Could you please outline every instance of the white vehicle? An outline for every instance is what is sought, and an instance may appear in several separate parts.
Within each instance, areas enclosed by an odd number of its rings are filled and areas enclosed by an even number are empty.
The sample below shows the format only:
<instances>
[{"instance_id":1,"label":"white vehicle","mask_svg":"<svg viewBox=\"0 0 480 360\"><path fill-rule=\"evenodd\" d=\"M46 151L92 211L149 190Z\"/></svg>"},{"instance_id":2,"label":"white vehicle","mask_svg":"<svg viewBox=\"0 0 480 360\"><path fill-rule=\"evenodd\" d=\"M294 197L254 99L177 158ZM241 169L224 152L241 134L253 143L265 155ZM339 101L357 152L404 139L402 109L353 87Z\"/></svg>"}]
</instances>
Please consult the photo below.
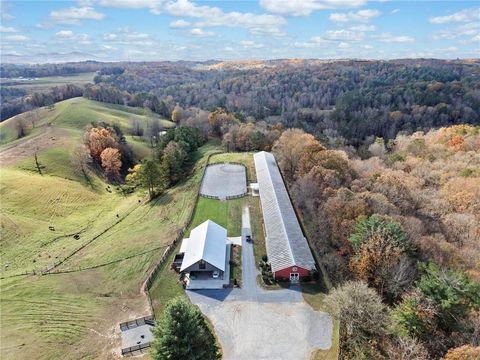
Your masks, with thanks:
<instances>
[{"instance_id":1,"label":"white vehicle","mask_svg":"<svg viewBox=\"0 0 480 360\"><path fill-rule=\"evenodd\" d=\"M219 272L218 271L214 271L212 275L212 277L216 279L217 278L219 277Z\"/></svg>"}]
</instances>

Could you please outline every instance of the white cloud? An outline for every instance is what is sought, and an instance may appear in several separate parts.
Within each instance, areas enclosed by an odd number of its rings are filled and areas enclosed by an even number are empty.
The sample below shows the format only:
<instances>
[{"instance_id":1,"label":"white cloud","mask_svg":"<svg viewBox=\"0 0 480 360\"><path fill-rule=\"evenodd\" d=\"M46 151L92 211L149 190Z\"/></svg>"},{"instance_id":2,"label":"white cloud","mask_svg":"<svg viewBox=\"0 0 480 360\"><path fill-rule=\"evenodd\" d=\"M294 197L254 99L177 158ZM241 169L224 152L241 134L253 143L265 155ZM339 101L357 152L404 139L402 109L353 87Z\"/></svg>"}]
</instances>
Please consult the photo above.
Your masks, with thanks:
<instances>
[{"instance_id":1,"label":"white cloud","mask_svg":"<svg viewBox=\"0 0 480 360\"><path fill-rule=\"evenodd\" d=\"M477 34L471 38L464 40L459 41L463 44L469 44L474 43L479 44L480 42L480 34Z\"/></svg>"},{"instance_id":2,"label":"white cloud","mask_svg":"<svg viewBox=\"0 0 480 360\"><path fill-rule=\"evenodd\" d=\"M88 35L86 34L76 34L72 32L74 31L68 30L60 30L62 31L58 31L55 35L55 38L60 41L68 41L72 43L83 45L89 45L92 43L91 42Z\"/></svg>"},{"instance_id":3,"label":"white cloud","mask_svg":"<svg viewBox=\"0 0 480 360\"><path fill-rule=\"evenodd\" d=\"M0 32L3 33L14 33L18 31L16 29L12 27L8 27L0 26Z\"/></svg>"},{"instance_id":4,"label":"white cloud","mask_svg":"<svg viewBox=\"0 0 480 360\"><path fill-rule=\"evenodd\" d=\"M1 19L4 21L9 21L15 19L15 16L11 15L12 14L2 12L1 15Z\"/></svg>"},{"instance_id":5,"label":"white cloud","mask_svg":"<svg viewBox=\"0 0 480 360\"><path fill-rule=\"evenodd\" d=\"M480 8L473 8L471 9L465 9L450 15L434 17L429 18L429 22L435 24L442 24L456 22L463 22L480 21Z\"/></svg>"},{"instance_id":6,"label":"white cloud","mask_svg":"<svg viewBox=\"0 0 480 360\"><path fill-rule=\"evenodd\" d=\"M260 44L250 40L242 40L244 41L240 41L240 46L241 44L244 48L257 49L262 48L265 46L262 44Z\"/></svg>"},{"instance_id":7,"label":"white cloud","mask_svg":"<svg viewBox=\"0 0 480 360\"><path fill-rule=\"evenodd\" d=\"M397 8L395 9L393 9L390 13L390 14L394 14L399 12L401 10Z\"/></svg>"},{"instance_id":8,"label":"white cloud","mask_svg":"<svg viewBox=\"0 0 480 360\"><path fill-rule=\"evenodd\" d=\"M374 48L373 47L373 46L368 44L364 44L366 45L362 45L361 48L369 50Z\"/></svg>"},{"instance_id":9,"label":"white cloud","mask_svg":"<svg viewBox=\"0 0 480 360\"><path fill-rule=\"evenodd\" d=\"M105 15L96 11L91 7L71 7L63 9L50 11L50 18L54 21L58 23L67 24L79 24L81 20L102 20L105 16Z\"/></svg>"},{"instance_id":10,"label":"white cloud","mask_svg":"<svg viewBox=\"0 0 480 360\"><path fill-rule=\"evenodd\" d=\"M105 7L124 8L138 9L143 8L149 8L153 9L157 7L161 4L161 0L97 0L96 2L101 6Z\"/></svg>"},{"instance_id":11,"label":"white cloud","mask_svg":"<svg viewBox=\"0 0 480 360\"><path fill-rule=\"evenodd\" d=\"M196 23L192 25L196 28L201 28L221 26L247 28L251 33L259 35L282 36L286 34L279 28L286 24L286 20L281 16L268 14L244 13L235 11L233 12L224 12L221 8L198 4L189 0L85 0L81 0L85 6L89 6L95 3L101 6L107 7L128 8L136 9L143 8L149 8L151 13L156 14L166 13L174 16L198 19L200 20ZM169 25L173 28L183 26L175 26L176 20ZM367 0L346 0L356 2L363 2ZM328 2L339 0L326 0Z\"/></svg>"},{"instance_id":12,"label":"white cloud","mask_svg":"<svg viewBox=\"0 0 480 360\"><path fill-rule=\"evenodd\" d=\"M476 22L471 22L447 29L442 30L434 34L433 37L434 40L451 40L459 38L459 37L472 36L479 34L480 30L480 23Z\"/></svg>"},{"instance_id":13,"label":"white cloud","mask_svg":"<svg viewBox=\"0 0 480 360\"><path fill-rule=\"evenodd\" d=\"M261 0L260 5L265 9L270 12L278 14L294 16L309 16L313 11L330 9L349 8L354 8L359 7L367 3L367 0Z\"/></svg>"},{"instance_id":14,"label":"white cloud","mask_svg":"<svg viewBox=\"0 0 480 360\"><path fill-rule=\"evenodd\" d=\"M374 17L378 17L381 13L380 11L373 9L366 9L364 10L360 10L356 12L340 13L334 13L330 14L329 19L335 22L352 22L350 21L359 22L367 22Z\"/></svg>"},{"instance_id":15,"label":"white cloud","mask_svg":"<svg viewBox=\"0 0 480 360\"><path fill-rule=\"evenodd\" d=\"M350 27L349 30L361 32L372 32L376 30L376 27L373 25L367 25L361 24L363 25L358 25Z\"/></svg>"},{"instance_id":16,"label":"white cloud","mask_svg":"<svg viewBox=\"0 0 480 360\"><path fill-rule=\"evenodd\" d=\"M204 5L198 5L188 0L179 0L175 2L169 2L161 7L161 11L165 11L171 15L201 19L200 21L194 24L197 28L222 26L229 27L238 27L245 28L256 34L267 34L280 36L284 34L279 27L286 24L286 20L282 17L276 15L232 12L224 12L221 8Z\"/></svg>"},{"instance_id":17,"label":"white cloud","mask_svg":"<svg viewBox=\"0 0 480 360\"><path fill-rule=\"evenodd\" d=\"M342 29L343 30L330 30L325 33L324 37L326 40L343 41L359 41L363 39L364 37L364 33L360 32Z\"/></svg>"},{"instance_id":18,"label":"white cloud","mask_svg":"<svg viewBox=\"0 0 480 360\"><path fill-rule=\"evenodd\" d=\"M3 37L3 40L9 41L20 42L28 41L29 39L29 38L23 35L8 35Z\"/></svg>"},{"instance_id":19,"label":"white cloud","mask_svg":"<svg viewBox=\"0 0 480 360\"><path fill-rule=\"evenodd\" d=\"M390 33L382 33L382 34L374 36L372 37L375 39L382 42L401 43L411 43L415 42L415 38L411 37L412 36L400 35L394 35Z\"/></svg>"},{"instance_id":20,"label":"white cloud","mask_svg":"<svg viewBox=\"0 0 480 360\"><path fill-rule=\"evenodd\" d=\"M320 47L328 45L331 45L332 42L325 39L319 36L314 36L307 42L298 42L294 43L294 46L300 48L313 48Z\"/></svg>"},{"instance_id":21,"label":"white cloud","mask_svg":"<svg viewBox=\"0 0 480 360\"><path fill-rule=\"evenodd\" d=\"M198 37L210 37L215 35L215 33L210 31L205 31L204 29L200 28L194 28L189 31L189 33L190 35Z\"/></svg>"},{"instance_id":22,"label":"white cloud","mask_svg":"<svg viewBox=\"0 0 480 360\"><path fill-rule=\"evenodd\" d=\"M150 34L133 31L128 28L118 28L115 32L109 33L103 35L103 40L107 41L114 44L123 45L128 45L149 46L154 45Z\"/></svg>"},{"instance_id":23,"label":"white cloud","mask_svg":"<svg viewBox=\"0 0 480 360\"><path fill-rule=\"evenodd\" d=\"M347 49L351 47L352 46L348 43L344 42L340 42L338 46L338 48L345 49Z\"/></svg>"},{"instance_id":24,"label":"white cloud","mask_svg":"<svg viewBox=\"0 0 480 360\"><path fill-rule=\"evenodd\" d=\"M182 28L187 27L191 25L191 23L182 19L178 19L180 20L177 20L170 22L170 27L173 28Z\"/></svg>"},{"instance_id":25,"label":"white cloud","mask_svg":"<svg viewBox=\"0 0 480 360\"><path fill-rule=\"evenodd\" d=\"M70 30L61 30L55 34L56 38L63 39L71 39L74 35L72 31Z\"/></svg>"}]
</instances>

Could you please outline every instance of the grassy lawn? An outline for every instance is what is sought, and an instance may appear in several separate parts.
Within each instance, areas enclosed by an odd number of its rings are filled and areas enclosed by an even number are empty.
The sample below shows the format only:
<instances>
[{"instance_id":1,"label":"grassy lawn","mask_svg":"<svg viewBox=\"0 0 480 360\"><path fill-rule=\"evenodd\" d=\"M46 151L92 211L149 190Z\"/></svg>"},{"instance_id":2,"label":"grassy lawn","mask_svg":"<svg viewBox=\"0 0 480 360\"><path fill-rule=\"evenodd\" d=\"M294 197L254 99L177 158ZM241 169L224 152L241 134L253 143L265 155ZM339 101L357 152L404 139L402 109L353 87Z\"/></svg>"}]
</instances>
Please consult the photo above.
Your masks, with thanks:
<instances>
[{"instance_id":1,"label":"grassy lawn","mask_svg":"<svg viewBox=\"0 0 480 360\"><path fill-rule=\"evenodd\" d=\"M242 207L244 203L243 198L237 199L220 201L219 200L200 197L198 201L196 210L191 224L186 234L189 234L190 230L194 228L209 219L226 228L227 230L228 236L240 236L241 232L241 221Z\"/></svg>"},{"instance_id":2,"label":"grassy lawn","mask_svg":"<svg viewBox=\"0 0 480 360\"><path fill-rule=\"evenodd\" d=\"M159 318L163 313L165 307L168 302L169 301L176 297L187 297L184 290L179 280L179 274L170 268L170 264L172 263L174 258L177 253L178 246L172 253L164 264L163 268L159 272L155 281L150 290L150 296L152 300L152 305L156 318Z\"/></svg>"}]
</instances>

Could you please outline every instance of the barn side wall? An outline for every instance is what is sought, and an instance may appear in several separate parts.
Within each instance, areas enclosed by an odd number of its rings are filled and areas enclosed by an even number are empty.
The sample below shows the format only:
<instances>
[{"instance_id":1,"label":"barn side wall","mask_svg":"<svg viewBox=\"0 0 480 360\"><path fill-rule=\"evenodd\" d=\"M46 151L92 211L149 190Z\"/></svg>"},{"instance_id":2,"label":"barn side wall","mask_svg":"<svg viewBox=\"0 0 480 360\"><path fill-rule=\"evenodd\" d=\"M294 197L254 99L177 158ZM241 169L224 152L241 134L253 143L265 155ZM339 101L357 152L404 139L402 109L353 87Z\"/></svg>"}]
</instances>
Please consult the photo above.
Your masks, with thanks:
<instances>
[{"instance_id":1,"label":"barn side wall","mask_svg":"<svg viewBox=\"0 0 480 360\"><path fill-rule=\"evenodd\" d=\"M306 269L300 267L296 267L297 269L296 271L292 271L295 266L293 266L275 272L273 276L277 279L280 279L284 278L288 280L289 280L290 276L290 273L299 273L300 278L306 277L310 275L310 271Z\"/></svg>"}]
</instances>

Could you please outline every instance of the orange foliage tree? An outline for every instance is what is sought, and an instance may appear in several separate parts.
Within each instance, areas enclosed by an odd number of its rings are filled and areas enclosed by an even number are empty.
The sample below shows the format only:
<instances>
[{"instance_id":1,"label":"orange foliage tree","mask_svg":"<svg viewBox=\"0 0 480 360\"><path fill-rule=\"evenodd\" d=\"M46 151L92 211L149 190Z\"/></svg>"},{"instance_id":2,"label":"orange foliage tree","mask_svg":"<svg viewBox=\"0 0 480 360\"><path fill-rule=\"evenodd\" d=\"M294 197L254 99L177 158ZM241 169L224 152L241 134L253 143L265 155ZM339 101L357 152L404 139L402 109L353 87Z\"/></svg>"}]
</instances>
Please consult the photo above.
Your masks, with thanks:
<instances>
[{"instance_id":1,"label":"orange foliage tree","mask_svg":"<svg viewBox=\"0 0 480 360\"><path fill-rule=\"evenodd\" d=\"M111 179L117 179L119 178L121 166L122 166L121 155L118 149L109 147L102 151L100 156L101 160L101 164L104 169L107 176Z\"/></svg>"},{"instance_id":2,"label":"orange foliage tree","mask_svg":"<svg viewBox=\"0 0 480 360\"><path fill-rule=\"evenodd\" d=\"M112 128L96 127L92 127L86 131L85 137L85 141L90 151L92 158L96 161L100 163L101 161L101 155L104 150L108 148L119 148L118 140L113 129Z\"/></svg>"}]
</instances>

